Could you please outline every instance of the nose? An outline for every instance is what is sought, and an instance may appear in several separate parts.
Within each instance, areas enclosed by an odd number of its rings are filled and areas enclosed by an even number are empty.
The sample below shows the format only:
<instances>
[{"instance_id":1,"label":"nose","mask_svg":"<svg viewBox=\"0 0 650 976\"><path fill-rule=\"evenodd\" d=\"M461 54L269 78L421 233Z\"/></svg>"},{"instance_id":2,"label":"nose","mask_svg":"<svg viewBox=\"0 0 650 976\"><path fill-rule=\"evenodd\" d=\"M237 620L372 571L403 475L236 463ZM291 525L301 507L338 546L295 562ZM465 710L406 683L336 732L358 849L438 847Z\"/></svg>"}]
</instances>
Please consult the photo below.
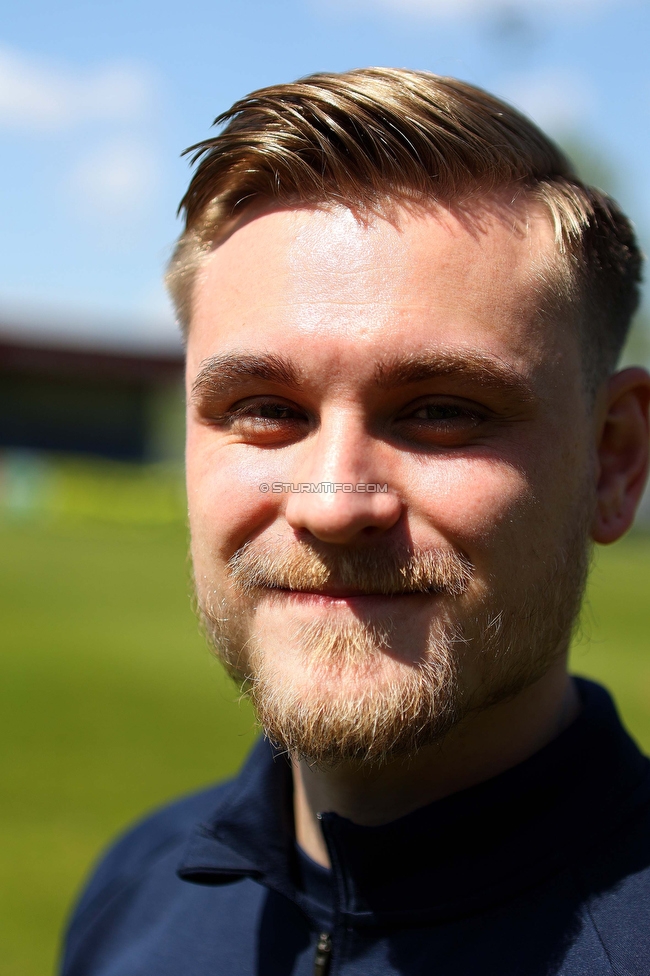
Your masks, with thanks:
<instances>
[{"instance_id":1,"label":"nose","mask_svg":"<svg viewBox=\"0 0 650 976\"><path fill-rule=\"evenodd\" d=\"M287 500L285 516L291 527L298 531L307 532L323 542L347 544L359 536L377 535L387 531L400 519L403 503L387 477L386 445L369 434L365 428L362 418L353 416L347 411L332 411L329 416L323 416L318 432L304 444L306 451L294 475L293 489Z\"/></svg>"}]
</instances>

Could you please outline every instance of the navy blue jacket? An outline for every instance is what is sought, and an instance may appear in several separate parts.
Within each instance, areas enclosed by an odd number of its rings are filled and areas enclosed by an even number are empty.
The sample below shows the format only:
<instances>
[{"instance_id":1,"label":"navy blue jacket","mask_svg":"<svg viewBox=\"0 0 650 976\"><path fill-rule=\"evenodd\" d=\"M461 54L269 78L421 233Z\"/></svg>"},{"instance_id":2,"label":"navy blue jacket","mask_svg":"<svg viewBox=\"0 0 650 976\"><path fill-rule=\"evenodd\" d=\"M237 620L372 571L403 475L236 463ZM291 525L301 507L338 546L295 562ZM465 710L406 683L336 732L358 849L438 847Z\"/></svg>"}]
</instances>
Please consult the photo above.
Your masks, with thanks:
<instances>
[{"instance_id":1,"label":"navy blue jacket","mask_svg":"<svg viewBox=\"0 0 650 976\"><path fill-rule=\"evenodd\" d=\"M315 971L335 976L549 976L648 976L650 972L650 765L622 728L608 694L597 685L577 679L585 707L572 725L536 755L493 779L439 801L382 827L360 827L330 812L321 817L333 867L331 874L301 856L294 841L289 764L262 739L236 780L181 801L153 815L116 844L98 868L76 910L68 933L63 974L69 976L311 976Z\"/></svg>"}]
</instances>

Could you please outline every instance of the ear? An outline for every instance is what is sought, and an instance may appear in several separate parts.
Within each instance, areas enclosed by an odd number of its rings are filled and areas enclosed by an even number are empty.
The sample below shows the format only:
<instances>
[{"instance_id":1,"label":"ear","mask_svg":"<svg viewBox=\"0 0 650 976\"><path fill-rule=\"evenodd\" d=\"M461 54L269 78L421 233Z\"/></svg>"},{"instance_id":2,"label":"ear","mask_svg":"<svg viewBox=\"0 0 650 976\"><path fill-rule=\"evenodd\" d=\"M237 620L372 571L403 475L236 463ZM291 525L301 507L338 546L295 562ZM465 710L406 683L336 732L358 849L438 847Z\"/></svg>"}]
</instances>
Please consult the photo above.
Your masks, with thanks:
<instances>
[{"instance_id":1,"label":"ear","mask_svg":"<svg viewBox=\"0 0 650 976\"><path fill-rule=\"evenodd\" d=\"M599 543L611 543L620 538L631 525L644 488L648 471L650 444L649 408L650 404L650 373L639 367L632 367L614 374L608 382L604 401L603 418L600 424L597 453L599 467L596 494L596 511L592 532L593 539Z\"/></svg>"}]
</instances>

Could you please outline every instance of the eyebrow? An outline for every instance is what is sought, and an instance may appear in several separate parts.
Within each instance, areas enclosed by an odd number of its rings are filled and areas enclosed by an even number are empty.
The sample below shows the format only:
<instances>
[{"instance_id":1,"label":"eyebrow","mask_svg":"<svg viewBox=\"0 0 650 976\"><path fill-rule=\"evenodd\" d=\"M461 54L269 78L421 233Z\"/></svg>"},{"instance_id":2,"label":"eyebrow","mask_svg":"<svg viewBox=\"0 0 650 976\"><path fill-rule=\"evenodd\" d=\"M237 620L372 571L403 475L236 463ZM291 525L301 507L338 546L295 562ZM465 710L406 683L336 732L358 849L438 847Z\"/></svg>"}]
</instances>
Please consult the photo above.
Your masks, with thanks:
<instances>
[{"instance_id":1,"label":"eyebrow","mask_svg":"<svg viewBox=\"0 0 650 976\"><path fill-rule=\"evenodd\" d=\"M501 360L468 351L461 355L442 352L431 355L415 355L404 357L394 357L380 361L375 367L374 380L379 389L388 389L447 376L465 379L483 388L498 391L526 404L536 399L531 386L521 374ZM203 362L192 387L192 400L228 395L247 381L256 379L286 387L298 391L304 386L299 371L290 359L276 354L258 355L233 353L209 358Z\"/></svg>"},{"instance_id":2,"label":"eyebrow","mask_svg":"<svg viewBox=\"0 0 650 976\"><path fill-rule=\"evenodd\" d=\"M389 358L378 363L375 369L375 381L380 388L387 389L397 386L411 384L446 376L461 378L487 389L498 391L520 401L528 403L536 398L530 383L517 370L498 359L468 351L461 354L446 353L442 352L431 355L400 357Z\"/></svg>"},{"instance_id":3,"label":"eyebrow","mask_svg":"<svg viewBox=\"0 0 650 976\"><path fill-rule=\"evenodd\" d=\"M210 358L201 363L201 368L192 385L192 399L199 399L203 397L224 396L240 386L247 381L256 379L284 386L296 390L300 389L301 383L298 371L291 361L281 356L273 355L227 354Z\"/></svg>"}]
</instances>

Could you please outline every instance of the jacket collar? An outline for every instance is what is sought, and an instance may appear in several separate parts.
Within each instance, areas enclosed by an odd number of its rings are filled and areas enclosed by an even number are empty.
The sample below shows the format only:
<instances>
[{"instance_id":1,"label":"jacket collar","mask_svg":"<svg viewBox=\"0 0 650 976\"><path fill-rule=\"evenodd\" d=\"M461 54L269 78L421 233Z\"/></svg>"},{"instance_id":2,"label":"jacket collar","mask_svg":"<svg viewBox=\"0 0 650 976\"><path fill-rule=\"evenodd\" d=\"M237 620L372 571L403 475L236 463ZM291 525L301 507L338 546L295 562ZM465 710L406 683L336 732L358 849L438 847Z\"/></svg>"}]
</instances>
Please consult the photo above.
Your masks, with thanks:
<instances>
[{"instance_id":1,"label":"jacket collar","mask_svg":"<svg viewBox=\"0 0 650 976\"><path fill-rule=\"evenodd\" d=\"M623 729L607 691L590 682L576 678L583 705L580 715L565 731L531 758L494 778L433 803L391 823L377 827L361 827L333 813L322 813L322 825L331 858L340 916L354 926L416 923L460 916L512 896L561 870L650 799L650 765ZM209 821L194 828L178 873L185 880L203 884L221 884L248 876L298 903L308 915L314 912L299 888L293 822L291 768L285 756L279 755L265 739L260 741Z\"/></svg>"}]
</instances>

